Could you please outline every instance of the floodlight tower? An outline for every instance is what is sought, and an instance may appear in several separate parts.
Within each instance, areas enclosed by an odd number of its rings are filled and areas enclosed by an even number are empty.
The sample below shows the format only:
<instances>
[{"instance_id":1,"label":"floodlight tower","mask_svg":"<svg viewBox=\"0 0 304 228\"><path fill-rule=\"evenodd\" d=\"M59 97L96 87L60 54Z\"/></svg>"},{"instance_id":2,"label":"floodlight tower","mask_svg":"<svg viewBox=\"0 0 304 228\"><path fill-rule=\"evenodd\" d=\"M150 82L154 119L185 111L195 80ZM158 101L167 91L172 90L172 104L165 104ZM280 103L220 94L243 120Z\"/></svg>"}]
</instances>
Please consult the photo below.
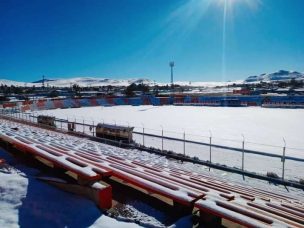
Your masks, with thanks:
<instances>
[{"instance_id":1,"label":"floodlight tower","mask_svg":"<svg viewBox=\"0 0 304 228\"><path fill-rule=\"evenodd\" d=\"M175 65L174 61L170 61L172 62L169 62L169 65L171 69L171 87L172 89L174 85L173 78L173 68Z\"/></svg>"},{"instance_id":2,"label":"floodlight tower","mask_svg":"<svg viewBox=\"0 0 304 228\"><path fill-rule=\"evenodd\" d=\"M42 87L44 91L45 85L45 76L43 74L42 79L43 77L42 82Z\"/></svg>"}]
</instances>

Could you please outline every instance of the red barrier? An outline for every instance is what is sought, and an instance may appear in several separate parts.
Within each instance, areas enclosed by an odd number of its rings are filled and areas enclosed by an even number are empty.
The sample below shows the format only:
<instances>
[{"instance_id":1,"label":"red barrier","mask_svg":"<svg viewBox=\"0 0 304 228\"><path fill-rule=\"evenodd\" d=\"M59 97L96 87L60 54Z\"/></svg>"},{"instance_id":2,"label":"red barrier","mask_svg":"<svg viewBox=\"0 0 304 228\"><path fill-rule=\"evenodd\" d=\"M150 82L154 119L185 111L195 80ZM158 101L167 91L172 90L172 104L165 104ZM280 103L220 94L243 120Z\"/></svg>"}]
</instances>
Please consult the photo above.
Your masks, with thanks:
<instances>
[{"instance_id":1,"label":"red barrier","mask_svg":"<svg viewBox=\"0 0 304 228\"><path fill-rule=\"evenodd\" d=\"M58 109L59 108L64 108L64 101L62 100L60 100L56 99L58 100L53 100L53 102L54 108Z\"/></svg>"},{"instance_id":2,"label":"red barrier","mask_svg":"<svg viewBox=\"0 0 304 228\"><path fill-rule=\"evenodd\" d=\"M96 201L99 207L99 208L106 209L110 209L112 206L112 187L108 185L106 185L99 183L94 183L92 186L92 188L95 192L96 197Z\"/></svg>"},{"instance_id":3,"label":"red barrier","mask_svg":"<svg viewBox=\"0 0 304 228\"><path fill-rule=\"evenodd\" d=\"M90 99L89 99L91 107L92 106L99 106L99 104L98 104L96 99L94 98Z\"/></svg>"},{"instance_id":4,"label":"red barrier","mask_svg":"<svg viewBox=\"0 0 304 228\"><path fill-rule=\"evenodd\" d=\"M36 105L38 110L42 110L46 109L45 104L46 104L46 100L38 100L37 102L36 100Z\"/></svg>"},{"instance_id":5,"label":"red barrier","mask_svg":"<svg viewBox=\"0 0 304 228\"><path fill-rule=\"evenodd\" d=\"M5 103L3 104L3 108L13 108L17 106L17 104L12 102L8 102L10 103Z\"/></svg>"}]
</instances>

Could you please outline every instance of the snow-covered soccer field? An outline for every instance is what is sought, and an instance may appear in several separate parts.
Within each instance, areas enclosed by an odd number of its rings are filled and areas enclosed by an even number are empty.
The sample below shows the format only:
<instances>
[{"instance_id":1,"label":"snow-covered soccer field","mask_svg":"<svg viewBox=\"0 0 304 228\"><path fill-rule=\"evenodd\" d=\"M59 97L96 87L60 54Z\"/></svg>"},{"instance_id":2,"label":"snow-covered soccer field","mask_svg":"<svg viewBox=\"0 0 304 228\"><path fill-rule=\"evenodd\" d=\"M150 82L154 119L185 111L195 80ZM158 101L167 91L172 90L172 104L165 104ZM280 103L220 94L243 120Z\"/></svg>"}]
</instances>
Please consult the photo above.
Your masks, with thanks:
<instances>
[{"instance_id":1,"label":"snow-covered soccer field","mask_svg":"<svg viewBox=\"0 0 304 228\"><path fill-rule=\"evenodd\" d=\"M304 109L269 109L258 107L203 107L181 106L114 106L112 107L92 107L68 109L47 110L38 112L40 114L46 114L73 121L89 123L96 123L101 122L135 127L135 131L142 132L144 127L145 133L160 135L163 128L164 132L164 136L168 136L183 139L185 133L186 140L192 140L200 142L208 143L212 135L212 144L216 144L238 148L242 148L243 135L245 142L245 149L246 149L282 155L284 144L283 137L286 142L286 156L304 158L304 140L303 135L304 123L302 120L304 113ZM245 169L250 171L264 173L270 171L281 175L282 165L280 158L265 157L251 154L245 154ZM241 168L241 153L229 150L225 150L213 147L212 150L212 162L223 164L233 167ZM209 160L209 147L205 146L185 143L185 154L198 157L203 160ZM302 162L286 161L286 176L293 179L303 178L302 174L304 170ZM134 138L139 143L145 143L146 146L151 146L161 148L162 143L160 138L144 137L135 133ZM164 149L182 153L184 152L184 142L164 140Z\"/></svg>"},{"instance_id":2,"label":"snow-covered soccer field","mask_svg":"<svg viewBox=\"0 0 304 228\"><path fill-rule=\"evenodd\" d=\"M284 144L283 137L286 141L288 150L286 151L287 155L300 157L304 157L304 140L303 136L304 126L304 109L269 109L257 107L232 108L228 107L201 107L179 106L115 106L111 107L94 107L71 109L62 109L42 111L42 113L66 119L73 120L75 119L80 122L84 119L86 123L94 121L95 123L102 122L113 124L134 126L136 130L141 132L144 126L146 132L148 132L161 135L161 129L164 128L164 135L182 138L185 131L186 138L204 142L209 140L210 132L215 144L222 144L240 146L243 139L242 134L244 135L246 144L251 148L261 148L265 146L264 151L269 144L275 147L283 147ZM273 151L281 154L281 150L273 149Z\"/></svg>"}]
</instances>

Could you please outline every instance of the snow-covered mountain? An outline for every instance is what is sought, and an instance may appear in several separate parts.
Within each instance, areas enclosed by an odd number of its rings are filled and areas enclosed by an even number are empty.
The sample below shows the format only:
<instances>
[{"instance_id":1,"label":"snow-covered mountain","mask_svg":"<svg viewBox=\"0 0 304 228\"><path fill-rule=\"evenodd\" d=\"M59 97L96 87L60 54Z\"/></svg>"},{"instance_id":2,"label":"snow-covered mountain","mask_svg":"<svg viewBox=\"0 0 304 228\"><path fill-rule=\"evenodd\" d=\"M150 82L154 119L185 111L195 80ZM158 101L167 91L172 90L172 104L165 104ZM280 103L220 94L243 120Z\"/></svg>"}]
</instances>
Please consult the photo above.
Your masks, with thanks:
<instances>
[{"instance_id":1,"label":"snow-covered mountain","mask_svg":"<svg viewBox=\"0 0 304 228\"><path fill-rule=\"evenodd\" d=\"M91 86L109 86L107 85L116 86L127 86L133 83L138 84L146 84L151 86L155 84L158 85L165 85L171 83L164 83L156 82L152 80L144 78L130 79L114 79L95 77L73 77L75 78L63 79L45 79L45 86L65 87L69 87L76 84L82 87ZM174 83L182 86L199 87L213 88L217 86L226 86L234 84L250 83L250 82L254 83L274 81L282 81L294 79L300 80L304 80L304 73L293 71L280 70L276 72L268 74L262 74L258 76L251 76L244 80L245 81L241 80L229 82L207 82L199 81L195 82L183 81L177 81ZM34 85L38 87L42 86L43 80L36 81L31 83L20 82L4 79L0 79L0 84L9 86L13 85L18 86L26 86L30 87Z\"/></svg>"},{"instance_id":2,"label":"snow-covered mountain","mask_svg":"<svg viewBox=\"0 0 304 228\"><path fill-rule=\"evenodd\" d=\"M35 85L34 83L21 82L10 80L4 79L0 79L0 85L15 86L22 87L20 86L24 87L23 86L31 87Z\"/></svg>"},{"instance_id":3,"label":"snow-covered mountain","mask_svg":"<svg viewBox=\"0 0 304 228\"><path fill-rule=\"evenodd\" d=\"M259 82L280 81L284 81L293 79L300 80L304 80L304 74L299 72L293 71L292 71L281 70L276 72L268 74L262 74L258 76L249 76L246 80L245 78L245 82Z\"/></svg>"},{"instance_id":4,"label":"snow-covered mountain","mask_svg":"<svg viewBox=\"0 0 304 228\"><path fill-rule=\"evenodd\" d=\"M66 79L61 79L51 80L45 82L45 86L65 87L69 87L74 84L76 84L82 87L89 86L106 86L110 85L115 86L127 86L133 83L139 84L142 83L152 85L154 81L147 79L122 79L118 80L105 78L85 77L78 77L74 78ZM41 84L41 82L37 84Z\"/></svg>"},{"instance_id":5,"label":"snow-covered mountain","mask_svg":"<svg viewBox=\"0 0 304 228\"><path fill-rule=\"evenodd\" d=\"M216 81L211 82L195 81L177 81L173 83L178 85L182 86L197 87L205 87L209 88L220 87L229 86L235 84L241 84L245 81L241 80L235 80L237 81L219 82L221 81L216 82Z\"/></svg>"},{"instance_id":6,"label":"snow-covered mountain","mask_svg":"<svg viewBox=\"0 0 304 228\"><path fill-rule=\"evenodd\" d=\"M106 86L110 85L115 86L127 86L133 83L138 84L142 84L140 83L151 85L155 84L152 80L146 79L121 79L119 80L103 78L87 77L75 77L77 78L63 79L45 79L44 84L51 87L53 86L58 87L69 87L75 84L76 84L82 87L89 86ZM1 84L9 86L13 85L16 86L29 86L27 87L35 86L39 87L42 86L43 80L36 81L31 83L21 82L10 80L4 79L0 79L0 86Z\"/></svg>"},{"instance_id":7,"label":"snow-covered mountain","mask_svg":"<svg viewBox=\"0 0 304 228\"><path fill-rule=\"evenodd\" d=\"M69 87L75 84L79 85L80 87L93 86L109 86L107 85L116 86L127 86L133 83L138 84L142 84L140 83L146 84L151 86L156 84L162 86L171 83L162 83L153 81L153 80L141 78L135 79L110 79L106 78L88 77L74 77L76 78L62 79L45 79L45 86L53 87L51 86L60 87ZM239 84L243 82L241 79L240 81L226 82L200 82L178 81L174 83L183 86L198 87L211 87L232 85L234 82ZM0 79L0 84L6 85L11 86L9 85L22 86L34 86L34 85L38 87L42 86L43 80L36 81L31 83L20 82L3 79Z\"/></svg>"}]
</instances>

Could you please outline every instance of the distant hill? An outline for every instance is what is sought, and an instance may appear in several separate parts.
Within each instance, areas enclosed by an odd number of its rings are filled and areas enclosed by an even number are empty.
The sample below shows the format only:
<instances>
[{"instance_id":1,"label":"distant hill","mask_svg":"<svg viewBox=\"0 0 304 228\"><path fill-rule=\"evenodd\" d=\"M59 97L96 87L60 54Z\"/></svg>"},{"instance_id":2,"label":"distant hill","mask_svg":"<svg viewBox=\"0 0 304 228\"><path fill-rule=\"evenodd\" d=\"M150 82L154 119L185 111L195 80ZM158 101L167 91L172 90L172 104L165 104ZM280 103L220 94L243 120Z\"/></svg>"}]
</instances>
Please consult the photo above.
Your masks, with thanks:
<instances>
[{"instance_id":1,"label":"distant hill","mask_svg":"<svg viewBox=\"0 0 304 228\"><path fill-rule=\"evenodd\" d=\"M152 86L156 84L161 86L169 84L171 83L161 83L153 81L149 79L140 78L136 79L110 79L106 78L84 77L74 77L76 78L62 79L45 79L45 86L53 87L69 87L75 84L79 85L80 87L97 86L127 86L133 83L138 84L142 83L147 85ZM177 81L174 83L182 86L201 87L205 87L212 88L218 86L224 86L231 85L235 83L239 84L243 83L243 79L238 81L226 82L201 82ZM31 83L20 82L3 79L0 79L0 84L6 85L11 86L9 85L22 86L32 86L34 85L38 87L42 86L43 80L39 80Z\"/></svg>"},{"instance_id":2,"label":"distant hill","mask_svg":"<svg viewBox=\"0 0 304 228\"><path fill-rule=\"evenodd\" d=\"M292 79L300 80L304 80L304 74L299 72L293 71L292 71L281 70L276 72L268 74L262 74L258 76L249 76L246 80L245 78L245 82L262 82L279 81L288 81Z\"/></svg>"},{"instance_id":3,"label":"distant hill","mask_svg":"<svg viewBox=\"0 0 304 228\"><path fill-rule=\"evenodd\" d=\"M45 84L50 86L61 87L69 87L74 84L76 84L82 87L91 86L106 86L110 85L115 86L127 86L133 83L139 84L142 83L150 85L154 84L153 83L153 81L148 79L123 79L119 80L113 79L104 78L86 77L77 77L75 78L63 79L49 80L45 81ZM36 82L40 84L41 84L43 80L40 80Z\"/></svg>"},{"instance_id":4,"label":"distant hill","mask_svg":"<svg viewBox=\"0 0 304 228\"><path fill-rule=\"evenodd\" d=\"M82 87L91 86L127 86L133 83L137 84L141 84L141 83L150 85L154 85L154 81L147 79L140 78L136 79L111 79L105 78L85 77L74 77L76 78L62 79L44 79L45 86L48 86L53 87L51 86L60 87L69 87L73 85L74 84L76 84ZM0 79L0 86L1 84L9 86L13 85L16 86L41 86L43 82L43 80L40 80L29 83L10 80L4 79Z\"/></svg>"},{"instance_id":5,"label":"distant hill","mask_svg":"<svg viewBox=\"0 0 304 228\"><path fill-rule=\"evenodd\" d=\"M36 84L31 83L21 82L10 80L4 79L0 79L0 85L15 86L23 87L24 86L31 87L35 85Z\"/></svg>"},{"instance_id":6,"label":"distant hill","mask_svg":"<svg viewBox=\"0 0 304 228\"><path fill-rule=\"evenodd\" d=\"M75 78L59 79L45 79L45 86L53 87L69 87L75 84L79 85L81 87L96 86L127 86L133 83L137 84L141 84L141 83L152 86L155 84L158 85L165 85L171 83L162 83L156 82L152 80L144 78L126 79L114 79L94 77L73 77ZM300 80L304 80L304 74L299 72L293 71L280 70L276 72L267 74L263 74L256 76L250 76L244 80L241 80L229 82L209 82L199 81L195 82L183 81L176 81L175 84L185 86L198 87L202 87L211 88L219 86L225 86L234 84L250 83L254 83L276 81L287 81L293 79ZM9 86L13 85L18 86L26 86L30 87L34 85L38 87L42 86L43 80L39 80L32 83L19 82L5 79L0 79L0 84Z\"/></svg>"}]
</instances>

